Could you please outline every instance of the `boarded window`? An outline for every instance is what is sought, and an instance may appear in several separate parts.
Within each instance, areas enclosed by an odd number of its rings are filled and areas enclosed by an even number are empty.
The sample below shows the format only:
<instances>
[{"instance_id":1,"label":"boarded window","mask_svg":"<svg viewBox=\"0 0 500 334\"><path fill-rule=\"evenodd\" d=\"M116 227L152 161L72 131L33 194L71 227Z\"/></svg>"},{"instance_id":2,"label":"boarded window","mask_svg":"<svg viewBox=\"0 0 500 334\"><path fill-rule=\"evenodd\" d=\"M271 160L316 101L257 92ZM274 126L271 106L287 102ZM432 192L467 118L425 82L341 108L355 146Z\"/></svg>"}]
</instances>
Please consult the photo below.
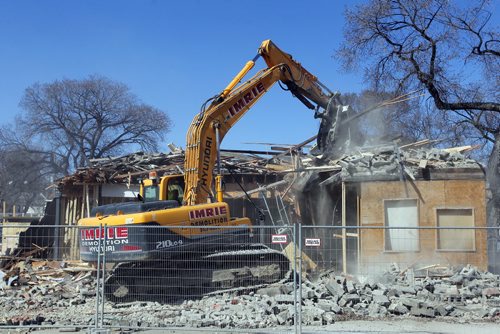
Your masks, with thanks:
<instances>
[{"instance_id":1,"label":"boarded window","mask_svg":"<svg viewBox=\"0 0 500 334\"><path fill-rule=\"evenodd\" d=\"M475 231L472 229L456 229L461 228L474 227L473 209L437 209L437 227L453 227L450 229L439 229L437 234L438 238L437 243L437 248L440 250L461 250L459 251L468 250L475 250Z\"/></svg>"},{"instance_id":2,"label":"boarded window","mask_svg":"<svg viewBox=\"0 0 500 334\"><path fill-rule=\"evenodd\" d=\"M385 225L390 228L385 230L385 251L391 251L402 252L406 251L410 252L419 250L419 234L417 229L412 229L408 227L418 227L418 208L416 199L405 199L401 200L384 200L385 218ZM405 229L398 229L392 227L405 227Z\"/></svg>"}]
</instances>

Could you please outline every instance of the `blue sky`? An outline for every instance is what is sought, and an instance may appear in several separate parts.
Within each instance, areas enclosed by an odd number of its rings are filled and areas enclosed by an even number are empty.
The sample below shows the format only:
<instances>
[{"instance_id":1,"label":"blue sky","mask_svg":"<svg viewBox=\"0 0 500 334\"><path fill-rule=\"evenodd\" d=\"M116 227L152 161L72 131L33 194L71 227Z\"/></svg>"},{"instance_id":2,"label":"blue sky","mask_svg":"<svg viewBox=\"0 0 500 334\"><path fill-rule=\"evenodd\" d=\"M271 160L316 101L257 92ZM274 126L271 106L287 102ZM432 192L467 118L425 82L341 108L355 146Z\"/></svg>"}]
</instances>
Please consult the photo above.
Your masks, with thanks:
<instances>
[{"instance_id":1,"label":"blue sky","mask_svg":"<svg viewBox=\"0 0 500 334\"><path fill-rule=\"evenodd\" d=\"M0 125L12 122L20 110L18 105L25 88L36 82L44 83L64 78L80 79L96 73L126 84L142 101L167 112L175 124L161 146L162 151L168 151L166 144L171 142L184 147L186 131L192 118L206 99L220 92L248 60L254 57L262 40L271 39L282 49L292 55L332 90L343 92L359 92L362 88L362 76L343 73L333 55L342 37L344 7L360 1L311 0L307 1L286 0L282 1L262 0L242 1L202 0L164 1L155 0L131 1L54 1L14 1L0 0ZM263 145L249 145L244 143L261 142L295 144L317 133L318 121L313 118L313 113L276 84L225 137L222 147L228 149L265 149ZM266 64L260 59L255 69L263 68Z\"/></svg>"}]
</instances>

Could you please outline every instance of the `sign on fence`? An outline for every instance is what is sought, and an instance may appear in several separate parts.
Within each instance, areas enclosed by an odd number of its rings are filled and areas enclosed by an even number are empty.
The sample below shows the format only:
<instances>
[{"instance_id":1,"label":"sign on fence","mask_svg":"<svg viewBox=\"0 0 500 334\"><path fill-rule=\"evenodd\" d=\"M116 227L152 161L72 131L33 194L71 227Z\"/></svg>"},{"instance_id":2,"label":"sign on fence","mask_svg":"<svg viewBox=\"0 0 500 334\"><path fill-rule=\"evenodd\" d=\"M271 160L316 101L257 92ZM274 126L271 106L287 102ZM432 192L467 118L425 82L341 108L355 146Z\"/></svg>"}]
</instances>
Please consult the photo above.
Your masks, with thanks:
<instances>
[{"instance_id":1,"label":"sign on fence","mask_svg":"<svg viewBox=\"0 0 500 334\"><path fill-rule=\"evenodd\" d=\"M287 235L283 234L273 234L272 237L271 242L274 244L283 244L287 243Z\"/></svg>"},{"instance_id":2,"label":"sign on fence","mask_svg":"<svg viewBox=\"0 0 500 334\"><path fill-rule=\"evenodd\" d=\"M317 238L306 238L305 241L305 246L317 247L321 246L321 239Z\"/></svg>"}]
</instances>

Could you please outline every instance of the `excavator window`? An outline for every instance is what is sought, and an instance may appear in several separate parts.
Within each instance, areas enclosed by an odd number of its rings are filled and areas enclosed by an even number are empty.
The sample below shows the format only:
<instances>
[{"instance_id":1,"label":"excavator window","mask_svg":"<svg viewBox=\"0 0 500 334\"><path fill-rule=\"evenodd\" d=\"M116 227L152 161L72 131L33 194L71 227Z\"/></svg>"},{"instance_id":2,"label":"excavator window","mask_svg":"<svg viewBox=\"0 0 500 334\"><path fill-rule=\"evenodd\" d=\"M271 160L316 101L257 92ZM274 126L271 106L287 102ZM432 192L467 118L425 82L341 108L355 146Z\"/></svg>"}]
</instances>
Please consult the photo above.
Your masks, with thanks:
<instances>
[{"instance_id":1,"label":"excavator window","mask_svg":"<svg viewBox=\"0 0 500 334\"><path fill-rule=\"evenodd\" d=\"M156 185L150 185L152 186L148 186L144 187L144 202L148 202L155 201L159 200L159 187Z\"/></svg>"},{"instance_id":2,"label":"excavator window","mask_svg":"<svg viewBox=\"0 0 500 334\"><path fill-rule=\"evenodd\" d=\"M168 185L168 199L171 200L175 200L179 202L179 204L181 204L183 200L184 192L184 181L183 177L178 179L173 179L169 180Z\"/></svg>"}]
</instances>

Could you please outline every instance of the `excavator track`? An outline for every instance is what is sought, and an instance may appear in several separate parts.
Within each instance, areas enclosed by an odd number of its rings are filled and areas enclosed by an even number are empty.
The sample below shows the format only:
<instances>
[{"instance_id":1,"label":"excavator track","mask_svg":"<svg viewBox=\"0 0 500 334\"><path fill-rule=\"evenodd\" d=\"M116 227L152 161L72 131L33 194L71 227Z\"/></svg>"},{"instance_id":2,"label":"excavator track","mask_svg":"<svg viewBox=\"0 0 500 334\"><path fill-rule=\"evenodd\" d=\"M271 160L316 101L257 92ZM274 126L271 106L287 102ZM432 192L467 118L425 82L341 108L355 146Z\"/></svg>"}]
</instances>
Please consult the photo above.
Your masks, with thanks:
<instances>
[{"instance_id":1,"label":"excavator track","mask_svg":"<svg viewBox=\"0 0 500 334\"><path fill-rule=\"evenodd\" d=\"M210 254L196 253L183 254L169 259L157 259L148 261L120 263L112 271L105 284L105 294L107 299L114 302L128 302L134 300L149 300L167 302L173 302L178 300L198 298L208 295L215 295L229 292L242 293L254 290L276 282L286 281L290 276L290 264L288 258L282 253L261 244L250 244L243 248L231 249Z\"/></svg>"}]
</instances>

